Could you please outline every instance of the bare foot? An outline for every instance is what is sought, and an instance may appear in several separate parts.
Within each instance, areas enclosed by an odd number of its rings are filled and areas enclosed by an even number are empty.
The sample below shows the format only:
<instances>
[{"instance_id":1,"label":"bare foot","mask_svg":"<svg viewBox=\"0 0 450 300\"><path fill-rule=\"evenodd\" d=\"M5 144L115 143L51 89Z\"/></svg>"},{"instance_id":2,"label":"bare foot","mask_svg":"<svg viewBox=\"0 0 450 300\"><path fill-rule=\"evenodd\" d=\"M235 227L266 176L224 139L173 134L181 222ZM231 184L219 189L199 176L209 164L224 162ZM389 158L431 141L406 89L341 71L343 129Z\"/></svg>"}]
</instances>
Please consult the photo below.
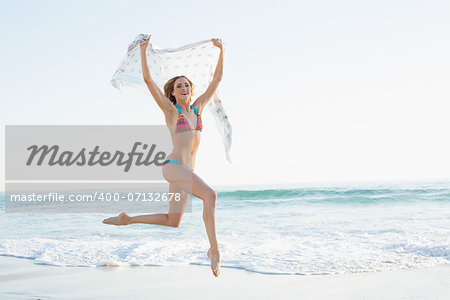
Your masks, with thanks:
<instances>
[{"instance_id":1,"label":"bare foot","mask_svg":"<svg viewBox=\"0 0 450 300\"><path fill-rule=\"evenodd\" d=\"M121 225L129 225L130 223L130 219L131 219L127 214L123 212L119 216L115 217L111 217L107 219L104 219L103 222L104 224Z\"/></svg>"},{"instance_id":2,"label":"bare foot","mask_svg":"<svg viewBox=\"0 0 450 300\"><path fill-rule=\"evenodd\" d=\"M217 278L220 273L220 254L219 250L213 250L209 249L207 253L207 256L210 258L211 262L211 268L214 276Z\"/></svg>"}]
</instances>

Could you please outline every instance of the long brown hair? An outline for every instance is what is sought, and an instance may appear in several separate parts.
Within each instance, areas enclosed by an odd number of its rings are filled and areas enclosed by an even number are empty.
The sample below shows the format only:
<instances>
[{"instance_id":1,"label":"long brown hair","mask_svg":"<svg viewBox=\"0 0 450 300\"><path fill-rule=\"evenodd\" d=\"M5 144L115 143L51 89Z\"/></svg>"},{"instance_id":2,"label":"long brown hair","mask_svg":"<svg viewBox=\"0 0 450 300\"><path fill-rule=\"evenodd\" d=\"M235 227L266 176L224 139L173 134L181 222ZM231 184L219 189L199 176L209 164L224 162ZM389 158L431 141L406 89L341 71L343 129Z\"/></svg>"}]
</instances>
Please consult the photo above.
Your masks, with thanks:
<instances>
[{"instance_id":1,"label":"long brown hair","mask_svg":"<svg viewBox=\"0 0 450 300\"><path fill-rule=\"evenodd\" d=\"M167 82L164 86L164 95L168 98L170 99L173 104L176 104L176 99L172 94L173 90L174 92L174 87L176 80L180 78L184 78L188 81L191 88L191 95L194 95L194 86L193 84L186 76L182 75L180 76L178 76L174 77L167 81Z\"/></svg>"}]
</instances>

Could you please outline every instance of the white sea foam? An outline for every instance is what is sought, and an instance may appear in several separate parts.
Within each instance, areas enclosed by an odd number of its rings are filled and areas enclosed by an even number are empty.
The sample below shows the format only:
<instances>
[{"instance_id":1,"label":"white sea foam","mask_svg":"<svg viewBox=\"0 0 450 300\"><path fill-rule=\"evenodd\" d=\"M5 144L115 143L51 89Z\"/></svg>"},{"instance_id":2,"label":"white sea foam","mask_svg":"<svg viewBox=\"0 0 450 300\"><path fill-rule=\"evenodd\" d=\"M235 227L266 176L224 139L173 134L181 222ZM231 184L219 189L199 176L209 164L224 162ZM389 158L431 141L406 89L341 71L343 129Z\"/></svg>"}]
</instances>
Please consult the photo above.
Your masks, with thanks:
<instances>
[{"instance_id":1,"label":"white sea foam","mask_svg":"<svg viewBox=\"0 0 450 300\"><path fill-rule=\"evenodd\" d=\"M217 227L223 266L246 269L250 271L272 274L326 274L420 268L450 263L450 201L445 200L450 194L446 191L416 192L381 191L348 192L356 201L341 201L344 197L341 191L320 190L313 195L279 201L277 192L270 192L273 201L253 197L247 201L235 199L232 193L219 198L217 213ZM33 259L36 263L63 266L150 265L210 264L206 254L208 243L202 222L201 203L198 199L193 204L193 213L185 215L181 228L167 228L140 224L122 227L104 225L100 222L106 216L98 214L0 214L0 254ZM339 199L331 201L321 201L325 199Z\"/></svg>"},{"instance_id":2,"label":"white sea foam","mask_svg":"<svg viewBox=\"0 0 450 300\"><path fill-rule=\"evenodd\" d=\"M221 235L221 242L223 265L264 273L311 274L323 274L390 270L394 269L427 267L450 262L450 248L448 243L439 245L433 239L422 237L418 238L412 232L410 236L405 236L403 232L374 232L363 234L353 234L336 231L322 234L308 234L297 236L271 232L255 235L231 234ZM98 236L96 237L60 240L56 239L41 238L0 240L0 254L34 259L36 263L63 266L143 265L208 264L206 253L208 245L202 236L193 236L182 239L142 238L132 240L112 238L108 236Z\"/></svg>"}]
</instances>

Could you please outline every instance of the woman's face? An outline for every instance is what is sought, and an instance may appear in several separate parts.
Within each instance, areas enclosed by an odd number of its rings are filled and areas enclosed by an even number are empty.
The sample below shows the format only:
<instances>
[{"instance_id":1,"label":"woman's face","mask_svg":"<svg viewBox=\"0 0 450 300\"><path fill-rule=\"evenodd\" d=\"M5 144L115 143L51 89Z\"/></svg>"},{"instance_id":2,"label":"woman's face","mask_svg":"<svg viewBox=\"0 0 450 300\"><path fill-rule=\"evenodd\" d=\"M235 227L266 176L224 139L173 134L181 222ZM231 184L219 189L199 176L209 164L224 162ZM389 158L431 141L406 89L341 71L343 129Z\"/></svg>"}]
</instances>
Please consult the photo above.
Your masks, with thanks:
<instances>
[{"instance_id":1,"label":"woman's face","mask_svg":"<svg viewBox=\"0 0 450 300\"><path fill-rule=\"evenodd\" d=\"M174 86L174 90L172 94L176 99L178 101L182 101L184 102L187 98L188 103L191 97L191 88L189 83L184 77L180 77L175 81Z\"/></svg>"}]
</instances>

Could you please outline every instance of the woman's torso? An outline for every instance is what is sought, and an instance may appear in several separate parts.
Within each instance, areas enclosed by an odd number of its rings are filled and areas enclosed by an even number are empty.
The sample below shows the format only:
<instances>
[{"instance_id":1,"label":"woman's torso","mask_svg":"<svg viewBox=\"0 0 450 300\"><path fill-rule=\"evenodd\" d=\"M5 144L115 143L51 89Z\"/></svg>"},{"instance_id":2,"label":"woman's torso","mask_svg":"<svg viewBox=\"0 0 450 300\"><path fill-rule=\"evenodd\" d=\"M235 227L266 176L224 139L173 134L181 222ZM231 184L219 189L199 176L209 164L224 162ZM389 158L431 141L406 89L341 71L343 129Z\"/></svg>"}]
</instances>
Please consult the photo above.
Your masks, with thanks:
<instances>
[{"instance_id":1,"label":"woman's torso","mask_svg":"<svg viewBox=\"0 0 450 300\"><path fill-rule=\"evenodd\" d=\"M195 164L195 159L197 150L200 143L202 124L201 116L193 105L189 112L182 111L180 107L176 105L178 113L170 118L171 119L166 121L172 136L172 140L174 148L172 153L168 155L167 159L173 159L181 161L185 165L193 169Z\"/></svg>"}]
</instances>

